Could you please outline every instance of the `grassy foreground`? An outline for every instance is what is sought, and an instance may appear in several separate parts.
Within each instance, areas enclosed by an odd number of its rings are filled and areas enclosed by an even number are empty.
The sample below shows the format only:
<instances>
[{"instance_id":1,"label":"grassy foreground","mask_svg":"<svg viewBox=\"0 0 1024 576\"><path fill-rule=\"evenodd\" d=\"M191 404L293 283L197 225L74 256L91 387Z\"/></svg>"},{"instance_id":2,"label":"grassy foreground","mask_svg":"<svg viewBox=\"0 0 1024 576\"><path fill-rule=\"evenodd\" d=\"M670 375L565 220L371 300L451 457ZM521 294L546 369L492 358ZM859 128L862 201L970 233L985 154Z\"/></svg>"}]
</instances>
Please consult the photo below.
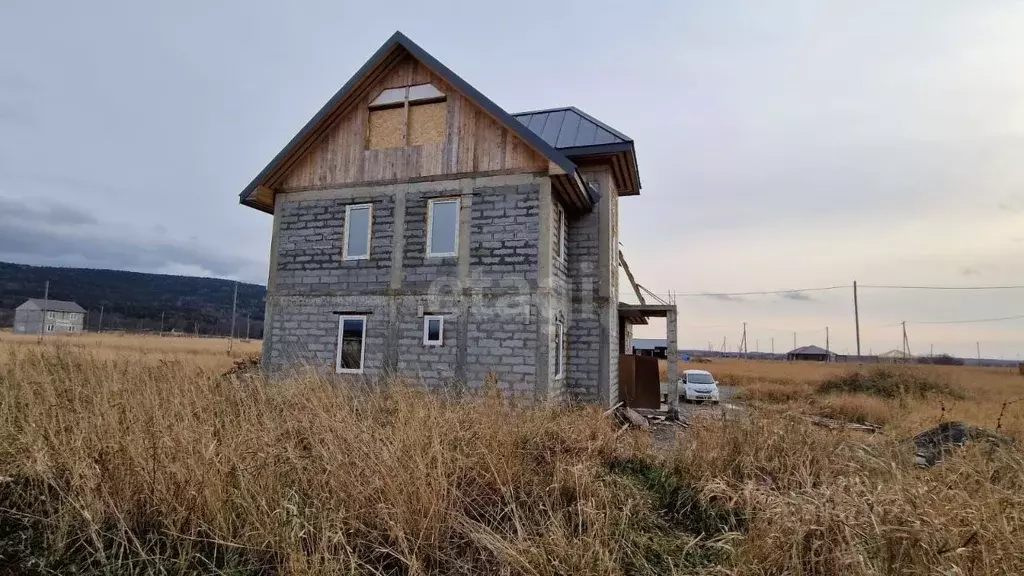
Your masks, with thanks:
<instances>
[{"instance_id":1,"label":"grassy foreground","mask_svg":"<svg viewBox=\"0 0 1024 576\"><path fill-rule=\"evenodd\" d=\"M1024 572L1024 455L1018 447L971 446L932 470L916 469L911 450L893 434L865 435L816 427L771 404L737 420L705 419L681 434L674 452L656 453L646 432L621 433L594 408L563 408L512 401L486 391L473 395L431 394L397 381L368 388L306 376L281 382L223 378L220 369L191 361L129 352L110 355L62 346L0 346L0 572L50 573L411 574L1016 574Z\"/></svg>"}]
</instances>

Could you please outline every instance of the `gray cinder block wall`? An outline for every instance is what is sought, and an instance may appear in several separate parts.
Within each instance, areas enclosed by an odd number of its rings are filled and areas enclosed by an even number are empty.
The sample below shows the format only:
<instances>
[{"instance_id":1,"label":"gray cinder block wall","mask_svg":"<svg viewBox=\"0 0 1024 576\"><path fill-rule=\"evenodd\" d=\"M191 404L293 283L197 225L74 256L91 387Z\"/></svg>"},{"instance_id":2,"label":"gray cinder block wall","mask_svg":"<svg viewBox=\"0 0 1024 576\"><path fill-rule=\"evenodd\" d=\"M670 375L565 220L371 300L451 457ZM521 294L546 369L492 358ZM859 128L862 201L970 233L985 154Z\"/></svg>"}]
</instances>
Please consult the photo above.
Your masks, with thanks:
<instances>
[{"instance_id":1,"label":"gray cinder block wall","mask_svg":"<svg viewBox=\"0 0 1024 576\"><path fill-rule=\"evenodd\" d=\"M608 320L607 280L602 281L601 245L612 241L601 229L603 200L593 212L566 217L564 258L552 259L558 200L552 196L550 180L546 176L522 174L369 187L281 193L276 200L264 352L265 368L276 372L298 363L333 373L338 343L338 312L367 314L364 376L396 372L435 388L462 382L477 386L493 374L503 389L512 393L557 400L605 401L618 395L610 383L609 343L618 341L617 311L613 325ZM459 255L439 259L426 256L427 212L430 198L460 198ZM370 258L345 262L341 256L346 205L373 204ZM439 314L445 317L445 341L441 347L422 344L423 314ZM554 321L565 325L566 375L556 379ZM599 181L610 174L599 172L593 176Z\"/></svg>"}]
</instances>

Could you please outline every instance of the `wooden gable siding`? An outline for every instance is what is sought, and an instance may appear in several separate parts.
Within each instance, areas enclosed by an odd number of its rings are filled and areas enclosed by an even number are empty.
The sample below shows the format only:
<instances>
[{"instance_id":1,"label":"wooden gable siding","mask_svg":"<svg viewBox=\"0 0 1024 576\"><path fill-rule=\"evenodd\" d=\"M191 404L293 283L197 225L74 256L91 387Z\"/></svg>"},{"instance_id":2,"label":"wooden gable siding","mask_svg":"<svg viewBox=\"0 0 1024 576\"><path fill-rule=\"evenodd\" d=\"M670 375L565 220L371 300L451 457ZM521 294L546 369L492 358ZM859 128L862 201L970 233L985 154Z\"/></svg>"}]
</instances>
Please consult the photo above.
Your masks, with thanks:
<instances>
[{"instance_id":1,"label":"wooden gable siding","mask_svg":"<svg viewBox=\"0 0 1024 576\"><path fill-rule=\"evenodd\" d=\"M435 176L500 171L547 171L548 161L503 126L412 57L408 56L394 64L352 109L339 118L326 132L272 187L283 191L360 183L399 181ZM446 137L444 142L388 149L368 150L366 144L369 113L368 104L384 89L430 82L446 95Z\"/></svg>"}]
</instances>

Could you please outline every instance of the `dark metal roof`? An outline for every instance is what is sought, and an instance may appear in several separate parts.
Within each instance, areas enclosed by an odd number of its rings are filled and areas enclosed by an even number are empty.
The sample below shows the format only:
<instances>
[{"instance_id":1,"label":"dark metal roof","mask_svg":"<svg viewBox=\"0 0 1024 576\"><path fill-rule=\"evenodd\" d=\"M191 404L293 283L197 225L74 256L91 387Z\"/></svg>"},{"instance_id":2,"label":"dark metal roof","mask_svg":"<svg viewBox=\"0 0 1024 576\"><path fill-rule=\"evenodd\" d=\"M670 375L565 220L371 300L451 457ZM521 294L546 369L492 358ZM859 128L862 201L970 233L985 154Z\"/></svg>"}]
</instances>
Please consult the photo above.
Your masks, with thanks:
<instances>
[{"instance_id":1,"label":"dark metal roof","mask_svg":"<svg viewBox=\"0 0 1024 576\"><path fill-rule=\"evenodd\" d=\"M820 347L813 345L796 348L788 353L794 355L825 355L829 353L824 349Z\"/></svg>"},{"instance_id":2,"label":"dark metal roof","mask_svg":"<svg viewBox=\"0 0 1024 576\"><path fill-rule=\"evenodd\" d=\"M602 145L632 143L632 139L604 123L574 107L564 107L536 111L516 113L512 115L532 132L543 139L546 143L560 150L574 148Z\"/></svg>"},{"instance_id":3,"label":"dark metal roof","mask_svg":"<svg viewBox=\"0 0 1024 576\"><path fill-rule=\"evenodd\" d=\"M357 86L360 80L383 62L398 47L402 47L457 90L481 107L568 174L577 174L577 166L553 146L517 121L508 113L400 32L396 31L321 109L312 118L253 180L239 195L241 203L259 208L261 207L248 201L248 196L274 172L291 154L330 114ZM597 201L594 191L586 187L592 203Z\"/></svg>"},{"instance_id":4,"label":"dark metal roof","mask_svg":"<svg viewBox=\"0 0 1024 576\"><path fill-rule=\"evenodd\" d=\"M86 311L76 303L67 301L36 299L29 299L17 308L19 309L30 305L38 310L47 311L73 312L80 313L85 313Z\"/></svg>"},{"instance_id":5,"label":"dark metal roof","mask_svg":"<svg viewBox=\"0 0 1024 576\"><path fill-rule=\"evenodd\" d=\"M620 182L620 195L633 195L639 193L640 182L633 139L575 107L566 107L517 113L512 115L533 133L558 150L572 160L581 161L588 159L611 159L613 168Z\"/></svg>"}]
</instances>

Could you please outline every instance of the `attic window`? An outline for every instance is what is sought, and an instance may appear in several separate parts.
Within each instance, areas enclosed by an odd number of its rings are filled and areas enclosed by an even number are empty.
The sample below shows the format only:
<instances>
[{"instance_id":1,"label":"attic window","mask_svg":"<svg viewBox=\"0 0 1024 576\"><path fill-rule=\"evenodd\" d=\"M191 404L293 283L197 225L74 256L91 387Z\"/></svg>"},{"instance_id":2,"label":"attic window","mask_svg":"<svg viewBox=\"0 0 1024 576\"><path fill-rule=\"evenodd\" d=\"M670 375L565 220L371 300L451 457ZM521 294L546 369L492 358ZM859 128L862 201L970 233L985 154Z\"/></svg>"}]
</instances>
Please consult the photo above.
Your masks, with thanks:
<instances>
[{"instance_id":1,"label":"attic window","mask_svg":"<svg viewBox=\"0 0 1024 576\"><path fill-rule=\"evenodd\" d=\"M387 149L443 142L446 135L447 113L444 94L431 84L421 84L405 87L384 89L369 105L369 123L367 149Z\"/></svg>"}]
</instances>

